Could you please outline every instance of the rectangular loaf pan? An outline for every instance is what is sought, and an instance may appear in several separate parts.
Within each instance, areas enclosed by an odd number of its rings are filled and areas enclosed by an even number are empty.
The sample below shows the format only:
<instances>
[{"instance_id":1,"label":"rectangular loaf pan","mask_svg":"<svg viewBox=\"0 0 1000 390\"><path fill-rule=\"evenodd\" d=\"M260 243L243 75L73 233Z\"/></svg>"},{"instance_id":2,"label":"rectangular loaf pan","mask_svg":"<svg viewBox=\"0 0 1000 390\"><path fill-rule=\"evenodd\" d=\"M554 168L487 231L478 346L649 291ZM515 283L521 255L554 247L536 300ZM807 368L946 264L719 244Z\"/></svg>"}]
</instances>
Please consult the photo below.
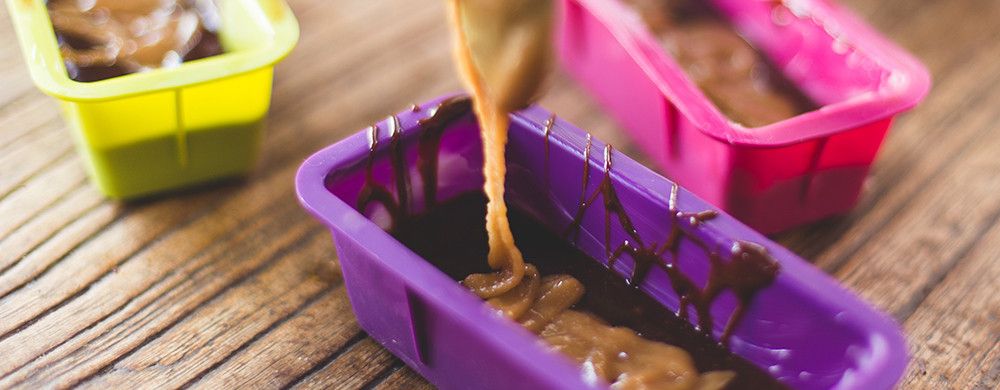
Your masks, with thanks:
<instances>
[{"instance_id":1,"label":"rectangular loaf pan","mask_svg":"<svg viewBox=\"0 0 1000 390\"><path fill-rule=\"evenodd\" d=\"M788 79L821 107L815 110L762 127L747 128L726 118L661 46L638 14L616 0L565 0L561 2L561 25L558 40L563 66L582 83L621 124L667 176L756 229L767 234L848 211L855 205L870 167L894 117L921 101L930 87L929 75L923 65L847 12L826 0L757 1L753 0L707 0Z\"/></svg>"},{"instance_id":2,"label":"rectangular loaf pan","mask_svg":"<svg viewBox=\"0 0 1000 390\"><path fill-rule=\"evenodd\" d=\"M484 302L399 242L380 226L385 221L359 213L354 207L365 180L374 180L394 192L393 157L402 162L411 181L419 181L416 147L425 133L417 123L434 112L437 100L387 118L377 124L376 145L370 162L371 128L317 152L303 163L295 180L300 203L331 230L349 296L360 325L375 339L419 373L441 388L528 388L575 389L588 387L569 360L545 349L534 336L514 322L497 316ZM725 214L699 224L690 224L687 218L671 218L667 202L674 184L616 151L612 153L611 181L642 237L649 241L661 241L676 225L721 253L727 253L738 240L760 244L782 267L774 283L760 292L731 338L731 350L794 388L815 389L843 388L888 389L900 378L907 361L905 343L898 326L802 259ZM513 114L508 149L508 200L513 205L540 217L540 221L555 232L566 228L579 204L587 133L559 119L546 132L546 122L552 115L539 107ZM437 203L471 191L482 191L482 154L477 125L470 113L450 122L439 144ZM605 259L603 210L591 207L584 217L577 247L594 259ZM670 310L677 313L678 300L665 273L656 267L639 287ZM702 284L710 268L706 254L694 245L682 245L677 257L683 271ZM732 295L722 297L712 306L713 336L718 339L736 304ZM589 192L598 187L604 166L603 144L595 139L589 161ZM713 206L680 188L674 211L689 212L711 210ZM422 212L425 192L417 187L409 196L414 213ZM613 267L621 276L629 275L634 264L628 256ZM628 239L617 224L611 234L612 243Z\"/></svg>"},{"instance_id":3,"label":"rectangular loaf pan","mask_svg":"<svg viewBox=\"0 0 1000 390\"><path fill-rule=\"evenodd\" d=\"M38 88L57 100L93 181L104 194L113 198L134 198L194 185L221 178L246 174L253 168L260 150L265 119L270 106L273 67L292 50L299 36L297 21L284 0L231 0L218 2L221 25L218 33L224 50L222 54L184 63L177 67L130 74L94 82L77 82L68 76L44 0L6 0L31 77Z\"/></svg>"}]
</instances>

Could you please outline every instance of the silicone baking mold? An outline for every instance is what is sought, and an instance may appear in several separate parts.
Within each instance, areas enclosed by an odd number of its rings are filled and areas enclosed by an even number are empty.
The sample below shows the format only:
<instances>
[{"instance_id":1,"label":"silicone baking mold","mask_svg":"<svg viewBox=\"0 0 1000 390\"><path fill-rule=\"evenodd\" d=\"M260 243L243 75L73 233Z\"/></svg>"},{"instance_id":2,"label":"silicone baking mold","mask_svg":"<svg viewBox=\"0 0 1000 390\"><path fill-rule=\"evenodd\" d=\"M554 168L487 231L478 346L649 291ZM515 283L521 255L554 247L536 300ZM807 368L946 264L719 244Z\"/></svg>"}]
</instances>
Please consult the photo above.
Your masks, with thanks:
<instances>
[{"instance_id":1,"label":"silicone baking mold","mask_svg":"<svg viewBox=\"0 0 1000 390\"><path fill-rule=\"evenodd\" d=\"M355 209L359 194L375 182L395 199L406 199L412 214L467 192L482 191L482 154L478 128L471 113L450 120L437 145L436 192L416 185L401 198L396 184L400 179L418 183L428 165L418 162L420 145L427 145L428 130L419 123L435 113L438 100L392 116L370 128L320 151L303 162L295 180L300 203L331 230L347 290L360 325L376 340L440 388L527 388L572 389L603 386L585 382L571 361L549 351L531 333L489 309L484 302L385 232L385 210L367 208L364 214ZM615 160L609 177L636 229L648 243L660 241L676 228L701 241L714 253L727 254L736 243L754 243L769 253L781 267L777 279L756 296L730 339L730 349L793 388L814 389L848 388L888 389L900 378L907 361L905 342L898 326L802 259L724 213L705 221L690 220L688 212L712 210L712 206L666 179L595 140L585 162L587 134L538 107L513 114L508 147L508 203L530 213L554 232L567 228L579 206L584 164L589 164L588 193L599 186L608 155ZM575 247L603 263L606 258L605 215L595 206L584 213ZM663 268L653 267L639 288L675 313L680 303ZM694 245L681 244L673 260L692 279L703 283L711 266L705 251ZM725 292L710 310L714 322L709 335L718 339L738 302ZM630 275L635 265L627 255L611 268L624 277ZM617 224L609 237L611 243L630 239Z\"/></svg>"},{"instance_id":2,"label":"silicone baking mold","mask_svg":"<svg viewBox=\"0 0 1000 390\"><path fill-rule=\"evenodd\" d=\"M233 0L218 3L221 25L218 33L225 52L219 55L185 63L178 67L126 75L94 82L77 82L68 76L44 0L6 0L32 78L39 89L57 99L93 180L104 194L114 198L132 198L246 173L253 167L259 152L265 118L269 109L274 65L291 51L299 35L297 20L283 0Z\"/></svg>"},{"instance_id":3,"label":"silicone baking mold","mask_svg":"<svg viewBox=\"0 0 1000 390\"><path fill-rule=\"evenodd\" d=\"M787 78L821 107L815 110L762 127L748 128L727 119L685 74L682 68L665 52L638 14L616 0L562 0L559 40L562 66L575 76L621 124L667 176L756 229L768 233L849 211L857 200L870 167L895 115L916 105L931 87L928 72L919 62L830 1L818 0L758 1L738 0L708 1Z\"/></svg>"}]
</instances>

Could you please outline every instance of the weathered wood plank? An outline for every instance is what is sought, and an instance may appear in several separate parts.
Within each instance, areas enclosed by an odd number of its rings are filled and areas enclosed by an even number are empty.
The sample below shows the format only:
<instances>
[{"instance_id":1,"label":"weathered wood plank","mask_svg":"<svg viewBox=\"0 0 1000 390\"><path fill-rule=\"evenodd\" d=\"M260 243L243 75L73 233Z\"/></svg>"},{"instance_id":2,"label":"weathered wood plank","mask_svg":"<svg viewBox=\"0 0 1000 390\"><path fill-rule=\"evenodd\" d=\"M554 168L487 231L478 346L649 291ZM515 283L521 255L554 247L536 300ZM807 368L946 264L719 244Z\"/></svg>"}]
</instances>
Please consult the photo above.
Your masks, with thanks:
<instances>
[{"instance_id":1,"label":"weathered wood plank","mask_svg":"<svg viewBox=\"0 0 1000 390\"><path fill-rule=\"evenodd\" d=\"M279 184L284 176L274 175L266 180L260 180L249 190L229 199L220 206L195 217L200 223L190 223L175 228L172 232L156 231L157 240L143 245L141 251L129 247L129 254L117 257L111 257L111 261L103 259L83 258L79 260L83 269L73 271L82 277L90 276L87 289L76 299L70 301L63 307L44 316L35 324L24 329L11 340L0 341L0 345L9 342L17 346L17 338L48 334L51 341L39 344L54 343L58 335L72 335L85 325L107 314L104 310L116 307L131 297L127 292L141 292L151 284L157 282L156 276L161 272L169 272L179 262L189 259L195 259L213 244L226 243L230 232L241 232L238 227L251 227L253 222L262 223L268 220L259 216L269 210L286 212L275 216L286 222L282 229L295 231L287 222L299 220L292 203L286 201L291 193L267 191ZM59 272L69 270L72 264L62 264L51 273L53 279L60 278ZM138 275L116 272L111 266L134 270ZM37 351L22 347L20 354L29 355L37 356ZM192 207L193 210L182 213L174 208L173 213L193 215L200 207ZM270 243L261 240L255 248L265 248ZM232 192L235 188L222 188L216 192ZM181 199L177 202L193 203L196 199ZM105 240L102 235L97 237L94 242L99 243ZM42 303L58 298L41 298ZM133 215L129 215L118 225L122 225ZM65 259L62 263L71 262L77 259ZM77 320L67 322L66 316ZM136 268L131 268L133 263L140 263ZM109 231L114 231L118 226L112 226ZM157 216L156 220L162 220L164 216ZM245 229L244 234L254 232ZM48 291L60 291L50 287ZM171 212L169 205L165 213ZM288 175L292 169L286 169ZM303 224L307 221L297 221Z\"/></svg>"},{"instance_id":2,"label":"weathered wood plank","mask_svg":"<svg viewBox=\"0 0 1000 390\"><path fill-rule=\"evenodd\" d=\"M5 237L13 231L19 228L33 217L44 213L52 204L60 199L70 191L79 190L85 184L86 176L78 160L70 156L65 156L50 169L38 175L24 184L3 200L0 204L0 215L5 216L0 222L0 237ZM10 255L6 252L0 251L5 257ZM64 188L68 191L59 191Z\"/></svg>"},{"instance_id":3,"label":"weathered wood plank","mask_svg":"<svg viewBox=\"0 0 1000 390\"><path fill-rule=\"evenodd\" d=\"M6 319L0 326L0 338L61 303L85 290L89 284L106 274L154 241L159 235L172 229L196 212L196 208L178 207L182 204L203 203L210 199L203 194L189 199L178 198L141 207L145 212L128 214L96 235L92 235L92 231L66 238L73 244L56 245L51 251L34 251L0 277L0 296L11 304L0 306L0 318ZM115 210L108 210L105 220L114 218ZM98 221L93 225L104 226L103 221Z\"/></svg>"},{"instance_id":4,"label":"weathered wood plank","mask_svg":"<svg viewBox=\"0 0 1000 390\"><path fill-rule=\"evenodd\" d=\"M375 56L388 55L400 66L399 58L407 58L411 53L406 44L411 44L429 31L436 23L442 32L443 11L434 6L438 2L408 2L394 4L387 2L372 2L372 6L363 7L357 12L348 13L343 23L322 24L316 34L304 38L296 50L303 53L323 52L328 55L320 56L290 57L283 66L294 67L296 71L276 80L276 88L287 88L307 95L311 92L334 92L351 83L352 79L343 76L348 73L357 74L378 75L367 66ZM402 68L411 68L409 62ZM324 88L314 88L320 84Z\"/></svg>"},{"instance_id":5,"label":"weathered wood plank","mask_svg":"<svg viewBox=\"0 0 1000 390\"><path fill-rule=\"evenodd\" d=\"M926 298L905 323L912 356L909 374L900 388L918 388L937 389L951 387L994 389L1000 387L1000 296L995 288L1000 277L1000 268L996 265L1000 256L1000 224L994 224L992 228L962 260Z\"/></svg>"},{"instance_id":6,"label":"weathered wood plank","mask_svg":"<svg viewBox=\"0 0 1000 390\"><path fill-rule=\"evenodd\" d=\"M70 153L72 149L72 142L69 135L64 131L58 117L52 117L38 128L19 138L0 155L0 198L3 198L33 176L48 168L56 161Z\"/></svg>"},{"instance_id":7,"label":"weathered wood plank","mask_svg":"<svg viewBox=\"0 0 1000 390\"><path fill-rule=\"evenodd\" d=\"M55 379L76 380L112 367L111 363L130 354L141 346L154 342L157 337L184 319L197 317L194 312L207 302L218 299L221 294L258 280L264 272L275 272L275 264L281 261L292 261L303 272L315 273L316 278L326 274L295 256L304 252L328 250L329 243L322 239L306 224L290 226L287 219L257 223L223 242L268 242L265 247L243 245L232 247L221 243L210 248L202 255L191 258L173 258L149 255L123 265L119 272L95 287L95 293L82 297L65 311L85 316L104 315L92 325L71 337L62 336L69 341L53 347L44 355L34 351L32 360L5 380L15 381ZM107 290L117 290L123 295L135 294L130 298L126 297L112 299L108 303L98 300L107 295ZM53 318L37 327L59 330L58 318Z\"/></svg>"},{"instance_id":8,"label":"weathered wood plank","mask_svg":"<svg viewBox=\"0 0 1000 390\"><path fill-rule=\"evenodd\" d=\"M347 348L354 352L356 345L350 345L362 335L352 314L345 290L338 285L319 300L285 323L213 369L192 385L196 388L212 389L227 388L243 388L255 386L274 387L287 387L303 375L308 375L313 368L324 363L328 356ZM385 361L391 360L391 354L379 348L369 348ZM365 361L365 365L378 365L380 360L372 357ZM341 377L356 375L363 370L357 367ZM320 344L314 340L324 340Z\"/></svg>"},{"instance_id":9,"label":"weathered wood plank","mask_svg":"<svg viewBox=\"0 0 1000 390\"><path fill-rule=\"evenodd\" d=\"M20 98L0 106L0 144L0 151L4 151L17 144L18 139L28 133L39 128L58 117L56 103L51 99L46 98L39 92L25 94ZM68 138L70 134L62 130ZM21 76L27 77L27 74Z\"/></svg>"},{"instance_id":10,"label":"weathered wood plank","mask_svg":"<svg viewBox=\"0 0 1000 390\"><path fill-rule=\"evenodd\" d=\"M432 385L407 367L403 366L391 372L391 374L373 388L379 390L400 389L435 389Z\"/></svg>"},{"instance_id":11,"label":"weathered wood plank","mask_svg":"<svg viewBox=\"0 0 1000 390\"><path fill-rule=\"evenodd\" d=\"M312 389L326 389L330 388L345 389L360 388L375 379L378 375L389 367L396 359L387 351L370 338L364 338L339 355L333 360L295 385L293 389L297 390Z\"/></svg>"},{"instance_id":12,"label":"weathered wood plank","mask_svg":"<svg viewBox=\"0 0 1000 390\"><path fill-rule=\"evenodd\" d=\"M24 259L31 252L39 248L43 244L55 239L56 234L71 226L78 224L80 220L89 217L91 212L102 204L108 209L112 208L109 202L92 187L83 182L61 198L56 203L37 214L19 228L0 240L0 273L5 272L17 262Z\"/></svg>"},{"instance_id":13,"label":"weathered wood plank","mask_svg":"<svg viewBox=\"0 0 1000 390\"><path fill-rule=\"evenodd\" d=\"M316 267L302 266L302 259L295 253L277 258L277 262L256 276L224 292L194 312L124 357L97 372L96 376L85 376L84 388L108 388L125 387L129 383L143 383L152 387L178 387L198 378L199 374L236 351L247 342L254 342L267 333L273 324L287 321L324 296L330 282L314 272ZM328 248L329 242L317 234L302 251L306 253L317 253ZM75 372L68 377L78 377ZM79 378L73 378L70 383L74 383Z\"/></svg>"}]
</instances>

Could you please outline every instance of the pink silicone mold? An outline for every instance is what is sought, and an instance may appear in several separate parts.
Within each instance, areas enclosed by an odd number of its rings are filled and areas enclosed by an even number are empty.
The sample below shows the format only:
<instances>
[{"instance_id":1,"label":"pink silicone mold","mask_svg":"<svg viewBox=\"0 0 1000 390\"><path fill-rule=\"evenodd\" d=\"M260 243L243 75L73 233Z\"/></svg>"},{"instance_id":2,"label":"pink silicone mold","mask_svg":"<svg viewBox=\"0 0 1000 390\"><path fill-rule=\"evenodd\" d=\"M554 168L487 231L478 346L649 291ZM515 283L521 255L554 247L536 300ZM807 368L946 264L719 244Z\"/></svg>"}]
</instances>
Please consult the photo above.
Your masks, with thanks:
<instances>
[{"instance_id":1,"label":"pink silicone mold","mask_svg":"<svg viewBox=\"0 0 1000 390\"><path fill-rule=\"evenodd\" d=\"M611 112L666 175L760 231L773 232L845 212L854 206L870 167L895 115L916 105L931 87L928 73L920 63L847 12L824 0L707 0L801 90L821 108L763 127L747 128L728 120L685 74L678 64L664 51L637 14L616 0L563 0L559 44L563 65Z\"/></svg>"}]
</instances>

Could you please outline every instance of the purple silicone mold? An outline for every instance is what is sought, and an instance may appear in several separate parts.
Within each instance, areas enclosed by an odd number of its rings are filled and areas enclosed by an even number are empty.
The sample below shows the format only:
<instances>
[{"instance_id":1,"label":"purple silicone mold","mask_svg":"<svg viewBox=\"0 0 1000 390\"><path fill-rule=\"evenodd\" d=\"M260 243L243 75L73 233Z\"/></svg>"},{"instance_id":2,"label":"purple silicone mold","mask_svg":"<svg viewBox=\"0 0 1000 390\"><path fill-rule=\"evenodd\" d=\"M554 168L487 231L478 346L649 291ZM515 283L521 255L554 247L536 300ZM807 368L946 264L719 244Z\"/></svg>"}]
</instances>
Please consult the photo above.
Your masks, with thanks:
<instances>
[{"instance_id":1,"label":"purple silicone mold","mask_svg":"<svg viewBox=\"0 0 1000 390\"><path fill-rule=\"evenodd\" d=\"M361 132L318 152L303 163L295 181L301 205L331 229L351 303L363 329L412 368L441 388L509 389L514 388L572 389L604 386L585 382L575 364L551 351L519 325L495 314L485 303L382 230L386 219L377 210L363 216L354 206L368 170L371 132ZM780 263L781 271L774 283L759 293L730 340L730 349L793 388L812 389L853 388L862 389L890 389L903 373L907 359L905 343L897 324L836 284L834 280L782 247L723 213L708 222L680 227L720 250L726 250L739 240L761 244ZM579 203L586 132L557 119L546 140L545 123L552 115L537 107L513 114L508 149L508 194L511 205L545 217L540 221L553 229L565 229ZM612 180L620 198L644 239L660 241L673 228L667 205L673 183L617 152L613 152ZM438 201L482 188L482 153L476 124L471 114L451 122L440 143ZM381 130L370 177L395 192L390 159L390 130L397 127L411 183L419 181L414 150L421 132L418 121L429 116L438 100L399 114L378 125ZM604 259L604 211L592 207L583 219L577 247L596 259ZM675 313L679 303L665 274L655 266L640 288ZM693 245L681 245L678 260L689 277L704 283L709 267L706 255ZM712 307L716 339L736 304L732 295L724 295ZM713 207L681 188L676 204L679 211L700 211ZM590 155L590 192L598 185L604 162L603 153L595 152ZM627 256L613 267L622 277L630 274L633 263ZM415 213L422 210L422 191L416 187L410 197ZM626 238L619 225L612 230L613 243ZM604 145L595 140L593 150L600 151Z\"/></svg>"}]
</instances>

